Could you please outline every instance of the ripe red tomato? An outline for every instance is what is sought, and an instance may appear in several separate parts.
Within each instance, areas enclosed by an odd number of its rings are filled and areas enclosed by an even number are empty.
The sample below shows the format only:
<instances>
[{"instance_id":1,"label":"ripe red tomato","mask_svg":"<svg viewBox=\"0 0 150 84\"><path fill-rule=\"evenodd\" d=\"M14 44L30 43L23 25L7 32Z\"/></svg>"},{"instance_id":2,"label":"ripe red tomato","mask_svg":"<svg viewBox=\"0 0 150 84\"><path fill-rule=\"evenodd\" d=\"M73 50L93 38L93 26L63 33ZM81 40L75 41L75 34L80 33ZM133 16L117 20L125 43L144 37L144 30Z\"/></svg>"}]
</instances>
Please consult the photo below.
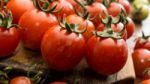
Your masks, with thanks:
<instances>
[{"instance_id":1,"label":"ripe red tomato","mask_svg":"<svg viewBox=\"0 0 150 84\"><path fill-rule=\"evenodd\" d=\"M126 27L127 33L127 38L130 38L133 34L135 30L135 25L132 19L128 17L127 18L128 22L125 27Z\"/></svg>"},{"instance_id":2,"label":"ripe red tomato","mask_svg":"<svg viewBox=\"0 0 150 84\"><path fill-rule=\"evenodd\" d=\"M56 10L56 11L61 10L61 11L54 13L56 16L60 18L61 17L62 18L65 14L67 16L71 14L74 14L74 9L72 5L66 0L57 0L53 2L50 4L50 7L55 7L53 6L57 5Z\"/></svg>"},{"instance_id":3,"label":"ripe red tomato","mask_svg":"<svg viewBox=\"0 0 150 84\"><path fill-rule=\"evenodd\" d=\"M132 56L135 70L136 75L140 77L142 77L143 73L145 69L150 67L150 61L149 63L150 55L150 51L146 49L137 49L133 52Z\"/></svg>"},{"instance_id":4,"label":"ripe red tomato","mask_svg":"<svg viewBox=\"0 0 150 84\"><path fill-rule=\"evenodd\" d=\"M146 79L148 80L144 80L139 84L150 84L150 79Z\"/></svg>"},{"instance_id":5,"label":"ripe red tomato","mask_svg":"<svg viewBox=\"0 0 150 84\"><path fill-rule=\"evenodd\" d=\"M66 0L70 3L71 3L74 8L78 8L80 6L73 0Z\"/></svg>"},{"instance_id":6,"label":"ripe red tomato","mask_svg":"<svg viewBox=\"0 0 150 84\"><path fill-rule=\"evenodd\" d=\"M82 29L86 28L86 30L83 34L83 36L85 40L85 41L89 41L88 40L92 35L93 37L93 32L95 29L95 27L93 23L89 20L85 20L81 17L77 15L73 14L74 15L70 15L66 17L66 19L67 23L72 24L72 23L75 24L79 25L81 27L78 29L84 30Z\"/></svg>"},{"instance_id":7,"label":"ripe red tomato","mask_svg":"<svg viewBox=\"0 0 150 84\"><path fill-rule=\"evenodd\" d=\"M67 70L73 69L80 61L82 58L85 52L84 53L85 49L85 41L81 34L77 34L73 32L70 32L65 29L64 29L59 26L54 26L46 32L44 36L42 41L41 48L42 55L45 61L48 65L49 67L53 69L62 71Z\"/></svg>"},{"instance_id":8,"label":"ripe red tomato","mask_svg":"<svg viewBox=\"0 0 150 84\"><path fill-rule=\"evenodd\" d=\"M49 83L52 84L68 84L65 82L51 82L53 83Z\"/></svg>"},{"instance_id":9,"label":"ripe red tomato","mask_svg":"<svg viewBox=\"0 0 150 84\"><path fill-rule=\"evenodd\" d=\"M23 76L18 76L20 77L16 77L12 79L11 79L9 84L32 84L31 80L27 77Z\"/></svg>"},{"instance_id":10,"label":"ripe red tomato","mask_svg":"<svg viewBox=\"0 0 150 84\"><path fill-rule=\"evenodd\" d=\"M20 19L19 21L19 25L20 25L22 29L21 30L21 37L22 37L21 39L25 47L33 50L39 50L40 48L42 38L45 32L46 31L51 27L54 25L58 24L58 22L55 16L52 14L51 13L47 14L46 13L36 9L34 9L34 10L26 12Z\"/></svg>"},{"instance_id":11,"label":"ripe red tomato","mask_svg":"<svg viewBox=\"0 0 150 84\"><path fill-rule=\"evenodd\" d=\"M14 27L13 27L9 29L5 29L1 27L0 28L0 57L4 57L9 55L13 53L18 45L20 40L19 33L18 29Z\"/></svg>"},{"instance_id":12,"label":"ripe red tomato","mask_svg":"<svg viewBox=\"0 0 150 84\"><path fill-rule=\"evenodd\" d=\"M128 0L118 0L118 1L124 8L128 16L131 12L131 6Z\"/></svg>"},{"instance_id":13,"label":"ripe red tomato","mask_svg":"<svg viewBox=\"0 0 150 84\"><path fill-rule=\"evenodd\" d=\"M126 42L122 39L117 40L110 38L103 38L94 36L90 38L87 44L86 50L87 54L86 56L87 62L90 68L97 72L98 73L104 75L108 75L113 74L119 71L125 64L127 60L128 54L128 50Z\"/></svg>"},{"instance_id":14,"label":"ripe red tomato","mask_svg":"<svg viewBox=\"0 0 150 84\"><path fill-rule=\"evenodd\" d=\"M26 11L31 10L35 8L33 4L32 0L10 0L7 5L7 7L10 11L11 10L13 17L13 23L16 23L17 24L20 18Z\"/></svg>"},{"instance_id":15,"label":"ripe red tomato","mask_svg":"<svg viewBox=\"0 0 150 84\"><path fill-rule=\"evenodd\" d=\"M107 9L109 14L113 16L114 17L118 16L121 12L122 9L125 10L123 6L120 4L116 2L111 2L113 3L110 3L109 7Z\"/></svg>"},{"instance_id":16,"label":"ripe red tomato","mask_svg":"<svg viewBox=\"0 0 150 84\"><path fill-rule=\"evenodd\" d=\"M106 8L103 4L98 2L95 2L90 5L87 5L86 8L90 15L92 19L91 20L95 26L96 27L101 23L101 19L103 19L99 16L103 16L104 11L106 13L107 13L107 9Z\"/></svg>"},{"instance_id":17,"label":"ripe red tomato","mask_svg":"<svg viewBox=\"0 0 150 84\"><path fill-rule=\"evenodd\" d=\"M142 48L150 50L150 38L148 37L149 38L139 37L136 42L134 49L137 49Z\"/></svg>"}]
</instances>

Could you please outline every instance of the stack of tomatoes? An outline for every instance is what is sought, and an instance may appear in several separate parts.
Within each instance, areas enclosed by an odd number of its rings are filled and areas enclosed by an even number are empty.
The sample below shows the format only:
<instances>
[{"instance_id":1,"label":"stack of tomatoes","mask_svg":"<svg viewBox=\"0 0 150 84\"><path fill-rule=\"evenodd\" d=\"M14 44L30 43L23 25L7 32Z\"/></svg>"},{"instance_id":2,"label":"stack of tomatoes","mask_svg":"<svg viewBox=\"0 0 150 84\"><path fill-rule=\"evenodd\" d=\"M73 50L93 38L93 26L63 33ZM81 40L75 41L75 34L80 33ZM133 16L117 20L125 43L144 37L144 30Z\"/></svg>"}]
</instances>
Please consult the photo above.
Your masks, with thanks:
<instances>
[{"instance_id":1,"label":"stack of tomatoes","mask_svg":"<svg viewBox=\"0 0 150 84\"><path fill-rule=\"evenodd\" d=\"M127 0L11 0L7 3L6 8L12 12L13 19L13 23L18 24L19 28L18 27L19 37L23 45L30 50L41 51L43 59L51 69L54 69L59 71L70 70L72 69L85 57L90 68L99 74L104 75L110 75L115 73L119 71L125 64L127 60L128 54L128 50L126 40L131 37L134 32L134 28L135 26L132 20L129 16L131 12L131 6ZM1 28L0 31L0 40L2 46L0 50L4 52L5 48L9 50L9 47L3 47L3 45L6 44L12 43L12 40L2 39L3 41L1 39L5 37L1 33L1 32L5 34L9 34L11 35L15 33L11 32L7 32L10 30ZM18 40L14 40L17 41L12 44L18 44ZM11 52L2 54L6 56ZM11 39L15 39L13 36ZM16 47L12 50L14 51ZM0 51L0 56L2 55Z\"/></svg>"}]
</instances>

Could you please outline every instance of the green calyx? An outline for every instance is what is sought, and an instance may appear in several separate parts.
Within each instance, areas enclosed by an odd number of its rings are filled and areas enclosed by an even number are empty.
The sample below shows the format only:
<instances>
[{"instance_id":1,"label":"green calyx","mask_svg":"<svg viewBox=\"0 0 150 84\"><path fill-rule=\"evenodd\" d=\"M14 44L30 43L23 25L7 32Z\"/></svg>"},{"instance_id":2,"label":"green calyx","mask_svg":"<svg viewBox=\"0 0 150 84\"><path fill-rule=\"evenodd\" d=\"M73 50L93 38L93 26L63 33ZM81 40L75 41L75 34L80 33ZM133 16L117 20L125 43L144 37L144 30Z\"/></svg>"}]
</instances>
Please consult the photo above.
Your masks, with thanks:
<instances>
[{"instance_id":1,"label":"green calyx","mask_svg":"<svg viewBox=\"0 0 150 84\"><path fill-rule=\"evenodd\" d=\"M113 17L109 15L106 17L108 18L102 19L102 23L105 24L105 28L106 27L104 31L96 31L93 33L97 36L105 38L108 37L116 39L122 39L122 37L121 36L125 29L125 27L123 27L123 29L119 32L114 32L112 29L111 25L114 24L119 23L120 19L120 16L114 17Z\"/></svg>"},{"instance_id":2,"label":"green calyx","mask_svg":"<svg viewBox=\"0 0 150 84\"><path fill-rule=\"evenodd\" d=\"M79 27L80 29L80 25L78 24L69 24L66 22L66 18L65 20L64 18L62 22L59 21L60 26L65 29L69 32L73 32L78 34L83 33L85 32L87 27L86 27L80 30ZM85 25L87 26L87 24Z\"/></svg>"},{"instance_id":3,"label":"green calyx","mask_svg":"<svg viewBox=\"0 0 150 84\"><path fill-rule=\"evenodd\" d=\"M140 42L143 43L147 42L147 41L150 36L150 35L146 36L145 35L143 31L142 32L142 36Z\"/></svg>"},{"instance_id":4,"label":"green calyx","mask_svg":"<svg viewBox=\"0 0 150 84\"><path fill-rule=\"evenodd\" d=\"M54 7L49 7L49 4L55 1L56 0L48 0L44 1L40 0L33 0L33 2L36 8L42 11L48 13L52 13L59 12L63 9L61 8L60 10L56 10L57 5L53 6ZM42 2L42 6L41 4Z\"/></svg>"},{"instance_id":5,"label":"green calyx","mask_svg":"<svg viewBox=\"0 0 150 84\"><path fill-rule=\"evenodd\" d=\"M42 71L38 71L36 74L31 71L30 70L27 74L27 77L29 77L33 84L41 84L42 81L43 83L42 79L43 81L42 77L43 73Z\"/></svg>"},{"instance_id":6,"label":"green calyx","mask_svg":"<svg viewBox=\"0 0 150 84\"><path fill-rule=\"evenodd\" d=\"M119 15L120 17L120 21L119 22L123 23L125 25L128 23L127 16L126 12L122 9L120 15Z\"/></svg>"},{"instance_id":7,"label":"green calyx","mask_svg":"<svg viewBox=\"0 0 150 84\"><path fill-rule=\"evenodd\" d=\"M8 29L12 27L13 26L17 26L13 24L12 23L12 19L13 21L11 11L7 10L6 11L5 9L1 11L0 14L0 27Z\"/></svg>"}]
</instances>

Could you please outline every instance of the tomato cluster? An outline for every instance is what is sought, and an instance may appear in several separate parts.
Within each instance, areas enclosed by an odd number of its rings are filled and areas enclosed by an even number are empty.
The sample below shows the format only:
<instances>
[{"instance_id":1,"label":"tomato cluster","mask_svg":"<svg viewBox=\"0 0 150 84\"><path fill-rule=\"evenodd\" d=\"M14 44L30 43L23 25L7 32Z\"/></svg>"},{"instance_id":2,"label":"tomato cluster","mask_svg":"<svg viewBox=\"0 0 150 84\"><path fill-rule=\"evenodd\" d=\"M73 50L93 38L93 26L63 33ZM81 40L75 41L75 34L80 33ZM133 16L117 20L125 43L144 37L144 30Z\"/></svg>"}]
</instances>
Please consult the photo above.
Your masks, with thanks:
<instances>
[{"instance_id":1,"label":"tomato cluster","mask_svg":"<svg viewBox=\"0 0 150 84\"><path fill-rule=\"evenodd\" d=\"M143 79L142 83L140 84L146 84L150 83L149 81L150 75L149 73L150 69L149 70L150 66L150 60L149 62L150 57L150 53L149 49L150 51L150 47L149 43L150 45L150 40L149 36L145 36L143 32L142 33L142 37L139 37L136 41L133 54L132 55L134 66L136 75L139 77L142 77Z\"/></svg>"},{"instance_id":2,"label":"tomato cluster","mask_svg":"<svg viewBox=\"0 0 150 84\"><path fill-rule=\"evenodd\" d=\"M131 12L131 6L127 0L11 0L7 3L6 8L10 10L12 14L13 18L13 23L18 24L20 28L18 30L19 36L15 28L7 29L0 28L0 47L0 57L12 53L18 44L20 38L23 46L29 49L37 51L41 51L43 59L47 64L49 68L60 71L69 70L73 69L82 59L84 57L85 57L90 68L99 74L104 75L110 75L115 73L122 69L125 64L127 60L128 54L128 50L126 40L131 37L134 32L135 25L131 18L128 16ZM8 38L5 37L10 37L10 41ZM7 46L3 45L7 43ZM12 50L6 50L10 48ZM13 47L13 49L8 47Z\"/></svg>"}]
</instances>

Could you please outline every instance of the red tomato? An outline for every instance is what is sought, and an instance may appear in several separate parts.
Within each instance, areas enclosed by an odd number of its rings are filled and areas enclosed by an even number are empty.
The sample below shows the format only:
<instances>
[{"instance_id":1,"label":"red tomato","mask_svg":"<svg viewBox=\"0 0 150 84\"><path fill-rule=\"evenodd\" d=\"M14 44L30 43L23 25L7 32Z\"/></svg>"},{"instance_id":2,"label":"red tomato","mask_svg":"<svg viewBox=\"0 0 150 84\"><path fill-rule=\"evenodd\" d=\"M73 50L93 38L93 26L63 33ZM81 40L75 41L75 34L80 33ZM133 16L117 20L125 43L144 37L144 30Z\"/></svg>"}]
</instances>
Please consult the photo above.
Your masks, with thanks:
<instances>
[{"instance_id":1,"label":"red tomato","mask_svg":"<svg viewBox=\"0 0 150 84\"><path fill-rule=\"evenodd\" d=\"M110 38L104 38L93 36L94 37L90 38L87 44L87 49L86 49L87 54L86 56L87 62L90 68L97 72L98 73L104 75L110 75L115 73L119 71L125 64L127 60L128 52L128 50L126 42L122 39L117 40Z\"/></svg>"},{"instance_id":2,"label":"red tomato","mask_svg":"<svg viewBox=\"0 0 150 84\"><path fill-rule=\"evenodd\" d=\"M74 14L75 15L70 15L66 17L66 19L67 23L71 24L71 23L75 24L79 24L80 26L81 31L82 29L86 28L86 30L83 34L83 36L87 42L88 40L93 34L94 29L95 31L95 27L93 23L89 20L85 20L81 17Z\"/></svg>"},{"instance_id":3,"label":"red tomato","mask_svg":"<svg viewBox=\"0 0 150 84\"><path fill-rule=\"evenodd\" d=\"M19 25L20 25L22 29L21 30L21 34L22 38L21 38L23 43L25 47L33 50L39 50L40 48L42 38L45 32L46 31L51 27L54 25L58 24L58 22L55 16L54 15L49 13L50 14L46 14L45 12L40 11L36 9L35 10L29 11L24 14L20 19L19 21Z\"/></svg>"},{"instance_id":4,"label":"red tomato","mask_svg":"<svg viewBox=\"0 0 150 84\"><path fill-rule=\"evenodd\" d=\"M22 76L18 76L20 77L16 77L12 79L11 79L9 84L32 84L31 80L29 78Z\"/></svg>"},{"instance_id":5,"label":"red tomato","mask_svg":"<svg viewBox=\"0 0 150 84\"><path fill-rule=\"evenodd\" d=\"M124 10L123 6L120 4L116 2L112 2L107 9L109 14L113 16L114 17L118 16L121 12L121 8L122 9Z\"/></svg>"},{"instance_id":6,"label":"red tomato","mask_svg":"<svg viewBox=\"0 0 150 84\"><path fill-rule=\"evenodd\" d=\"M139 84L150 84L150 79L146 79L148 80L144 80Z\"/></svg>"},{"instance_id":7,"label":"red tomato","mask_svg":"<svg viewBox=\"0 0 150 84\"><path fill-rule=\"evenodd\" d=\"M131 18L127 17L128 23L126 25L127 34L127 38L130 38L133 34L135 30L135 25Z\"/></svg>"},{"instance_id":8,"label":"red tomato","mask_svg":"<svg viewBox=\"0 0 150 84\"><path fill-rule=\"evenodd\" d=\"M128 16L131 12L131 6L128 0L118 0L118 1L124 8Z\"/></svg>"},{"instance_id":9,"label":"red tomato","mask_svg":"<svg viewBox=\"0 0 150 84\"><path fill-rule=\"evenodd\" d=\"M13 53L13 50L14 52L20 40L19 33L18 29L17 29L14 27L13 27L9 29L5 29L1 27L0 28L0 57L4 57L9 55Z\"/></svg>"},{"instance_id":10,"label":"red tomato","mask_svg":"<svg viewBox=\"0 0 150 84\"><path fill-rule=\"evenodd\" d=\"M52 84L69 84L65 82L51 82L53 83L49 83Z\"/></svg>"},{"instance_id":11,"label":"red tomato","mask_svg":"<svg viewBox=\"0 0 150 84\"><path fill-rule=\"evenodd\" d=\"M10 0L7 5L7 7L10 11L11 10L13 17L13 23L16 23L17 24L20 18L26 11L31 10L35 8L33 4L32 0Z\"/></svg>"},{"instance_id":12,"label":"red tomato","mask_svg":"<svg viewBox=\"0 0 150 84\"><path fill-rule=\"evenodd\" d=\"M50 7L55 7L53 6L57 5L56 10L57 11L58 10L62 10L60 12L56 12L55 14L57 17L61 17L62 18L65 14L67 16L71 14L74 14L74 9L72 5L66 0L58 0L57 2L57 0L53 2L50 4Z\"/></svg>"},{"instance_id":13,"label":"red tomato","mask_svg":"<svg viewBox=\"0 0 150 84\"><path fill-rule=\"evenodd\" d=\"M63 29L59 26L55 26L53 27L46 32L44 36L42 41L41 48L42 55L45 61L48 65L49 67L53 69L62 71L67 70L73 69L80 61L82 58L84 54L85 48L85 41L81 34L77 34L72 32L69 32L65 29Z\"/></svg>"},{"instance_id":14,"label":"red tomato","mask_svg":"<svg viewBox=\"0 0 150 84\"><path fill-rule=\"evenodd\" d=\"M144 39L146 38L139 37L136 42L134 49L137 49L142 48L150 50L150 38Z\"/></svg>"},{"instance_id":15,"label":"red tomato","mask_svg":"<svg viewBox=\"0 0 150 84\"><path fill-rule=\"evenodd\" d=\"M107 9L106 8L103 4L98 2L95 2L90 5L88 5L86 6L87 10L89 13L92 19L91 21L92 21L96 28L101 22L101 19L103 19L99 16L103 16L104 11L106 13L107 13Z\"/></svg>"},{"instance_id":16,"label":"red tomato","mask_svg":"<svg viewBox=\"0 0 150 84\"><path fill-rule=\"evenodd\" d=\"M66 0L70 3L71 3L74 8L78 8L80 6L73 0Z\"/></svg>"},{"instance_id":17,"label":"red tomato","mask_svg":"<svg viewBox=\"0 0 150 84\"><path fill-rule=\"evenodd\" d=\"M136 75L140 77L142 77L143 73L146 68L150 67L150 62L148 61L150 58L150 51L149 51L146 49L137 49L133 52L132 56L135 70Z\"/></svg>"}]
</instances>

